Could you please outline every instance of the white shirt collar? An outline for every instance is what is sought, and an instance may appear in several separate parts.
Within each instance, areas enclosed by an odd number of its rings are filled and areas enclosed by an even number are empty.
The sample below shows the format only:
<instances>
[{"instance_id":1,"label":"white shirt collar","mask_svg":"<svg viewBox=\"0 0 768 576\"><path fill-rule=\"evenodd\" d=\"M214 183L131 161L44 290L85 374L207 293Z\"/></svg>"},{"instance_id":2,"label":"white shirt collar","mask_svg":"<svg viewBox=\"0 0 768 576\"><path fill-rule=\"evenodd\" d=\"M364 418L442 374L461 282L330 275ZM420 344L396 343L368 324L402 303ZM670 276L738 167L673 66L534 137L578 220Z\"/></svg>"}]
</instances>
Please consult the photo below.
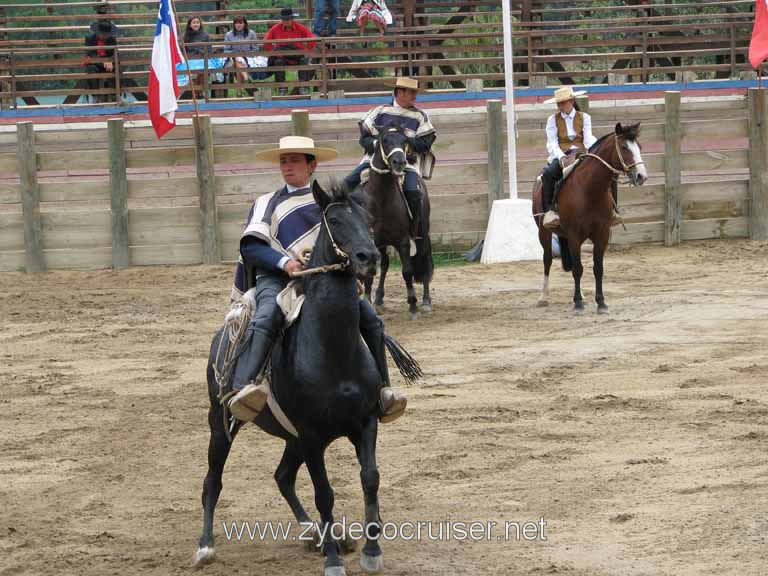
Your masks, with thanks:
<instances>
[{"instance_id":1,"label":"white shirt collar","mask_svg":"<svg viewBox=\"0 0 768 576\"><path fill-rule=\"evenodd\" d=\"M308 189L310 186L310 184L305 185L307 186L299 187L295 187L291 185L286 183L287 193L292 193L298 190Z\"/></svg>"},{"instance_id":2,"label":"white shirt collar","mask_svg":"<svg viewBox=\"0 0 768 576\"><path fill-rule=\"evenodd\" d=\"M573 120L575 116L576 112L576 108L573 108L570 114L566 114L562 112L560 112L561 117L564 119L569 119Z\"/></svg>"}]
</instances>

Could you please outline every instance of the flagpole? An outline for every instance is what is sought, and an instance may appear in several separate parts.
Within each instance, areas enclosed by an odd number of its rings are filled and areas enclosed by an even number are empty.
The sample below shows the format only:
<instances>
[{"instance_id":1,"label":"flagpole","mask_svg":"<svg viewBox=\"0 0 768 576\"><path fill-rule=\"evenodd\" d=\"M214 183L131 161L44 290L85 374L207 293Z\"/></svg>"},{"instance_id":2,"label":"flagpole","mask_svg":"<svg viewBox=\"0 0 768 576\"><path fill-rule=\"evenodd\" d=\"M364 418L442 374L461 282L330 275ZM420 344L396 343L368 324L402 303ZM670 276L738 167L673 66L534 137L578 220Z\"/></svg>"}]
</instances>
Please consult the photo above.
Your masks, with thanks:
<instances>
[{"instance_id":1,"label":"flagpole","mask_svg":"<svg viewBox=\"0 0 768 576\"><path fill-rule=\"evenodd\" d=\"M199 112L193 79L191 73L186 48L183 37L184 35L181 31L180 21L179 20L175 5L174 0L170 0L170 4L173 12L177 28L177 40L180 43L185 61L187 72L189 85L191 89L194 108L195 126L199 120Z\"/></svg>"},{"instance_id":2,"label":"flagpole","mask_svg":"<svg viewBox=\"0 0 768 576\"><path fill-rule=\"evenodd\" d=\"M516 164L517 160L516 149L516 132L514 102L514 83L512 38L511 17L510 0L502 0L503 34L504 60L505 82L506 110L508 166L509 190L511 199L518 199Z\"/></svg>"}]
</instances>

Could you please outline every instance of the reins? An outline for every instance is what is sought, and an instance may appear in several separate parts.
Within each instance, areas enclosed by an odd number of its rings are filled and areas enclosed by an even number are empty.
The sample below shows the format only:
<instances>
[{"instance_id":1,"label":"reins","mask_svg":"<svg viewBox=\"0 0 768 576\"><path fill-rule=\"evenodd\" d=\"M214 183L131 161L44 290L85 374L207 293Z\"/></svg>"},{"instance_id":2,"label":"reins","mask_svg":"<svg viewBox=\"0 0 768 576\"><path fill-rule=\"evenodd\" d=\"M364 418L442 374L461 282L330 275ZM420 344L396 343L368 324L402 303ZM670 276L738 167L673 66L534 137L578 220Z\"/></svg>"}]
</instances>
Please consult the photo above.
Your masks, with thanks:
<instances>
[{"instance_id":1,"label":"reins","mask_svg":"<svg viewBox=\"0 0 768 576\"><path fill-rule=\"evenodd\" d=\"M619 146L619 139L616 135L614 140L615 144L615 149L620 163L622 167L622 170L617 169L600 156L588 152L583 154L583 156L591 157L597 159L617 177L623 175L629 176L629 171L633 168L645 162L641 161L628 165L624 162Z\"/></svg>"},{"instance_id":2,"label":"reins","mask_svg":"<svg viewBox=\"0 0 768 576\"><path fill-rule=\"evenodd\" d=\"M323 222L328 233L332 246L337 257L341 258L341 262L307 269L291 274L291 278L298 278L310 275L326 273L334 271L342 271L348 267L350 262L349 255L339 248L334 238L326 218L326 214L330 207L338 205L345 205L339 201L328 204L323 212ZM301 255L306 261L301 263L308 261L308 257L309 249Z\"/></svg>"}]
</instances>

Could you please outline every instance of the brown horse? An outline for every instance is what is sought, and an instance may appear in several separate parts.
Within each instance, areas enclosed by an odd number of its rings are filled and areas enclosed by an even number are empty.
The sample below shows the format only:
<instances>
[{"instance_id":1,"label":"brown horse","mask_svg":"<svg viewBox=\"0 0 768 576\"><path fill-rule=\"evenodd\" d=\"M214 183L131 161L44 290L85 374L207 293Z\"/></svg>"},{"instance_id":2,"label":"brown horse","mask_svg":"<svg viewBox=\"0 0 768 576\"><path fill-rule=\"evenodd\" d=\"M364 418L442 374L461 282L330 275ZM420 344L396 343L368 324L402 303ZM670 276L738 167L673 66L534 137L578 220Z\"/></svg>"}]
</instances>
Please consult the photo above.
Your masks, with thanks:
<instances>
[{"instance_id":1,"label":"brown horse","mask_svg":"<svg viewBox=\"0 0 768 576\"><path fill-rule=\"evenodd\" d=\"M640 124L624 127L618 122L614 132L601 137L592 147L557 192L557 203L561 224L557 232L564 271L572 271L575 285L573 298L575 310L582 311L584 307L580 284L583 268L581 260L581 247L586 238L593 242L593 257L596 286L595 298L598 313L607 313L608 309L602 290L603 258L609 241L613 209L613 199L610 188L612 180L622 174L626 174L632 185L641 186L647 179L647 172L641 156L641 146L637 140ZM541 183L534 184L533 211L539 230L539 239L544 251L544 281L538 306L548 305L549 285L549 274L553 258L552 243L553 232L541 225L543 208Z\"/></svg>"}]
</instances>

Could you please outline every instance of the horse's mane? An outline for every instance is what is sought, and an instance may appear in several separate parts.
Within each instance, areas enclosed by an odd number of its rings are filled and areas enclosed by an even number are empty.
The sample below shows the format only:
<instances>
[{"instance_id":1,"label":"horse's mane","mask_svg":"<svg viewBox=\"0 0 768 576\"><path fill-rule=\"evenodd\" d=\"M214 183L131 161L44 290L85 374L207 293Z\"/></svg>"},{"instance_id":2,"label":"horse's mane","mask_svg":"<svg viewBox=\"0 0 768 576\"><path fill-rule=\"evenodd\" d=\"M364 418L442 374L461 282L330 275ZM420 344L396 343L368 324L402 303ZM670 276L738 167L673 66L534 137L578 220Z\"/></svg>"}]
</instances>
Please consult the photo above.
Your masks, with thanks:
<instances>
[{"instance_id":1,"label":"horse's mane","mask_svg":"<svg viewBox=\"0 0 768 576\"><path fill-rule=\"evenodd\" d=\"M352 195L348 187L344 181L336 178L331 178L329 181L329 187L325 191L332 202L348 202Z\"/></svg>"},{"instance_id":2,"label":"horse's mane","mask_svg":"<svg viewBox=\"0 0 768 576\"><path fill-rule=\"evenodd\" d=\"M638 123L633 125L621 127L622 137L628 141L635 141L639 135L640 127L640 123ZM597 150L608 137L617 133L614 131L606 134L597 139L595 143L589 148L588 152L591 153Z\"/></svg>"},{"instance_id":3,"label":"horse's mane","mask_svg":"<svg viewBox=\"0 0 768 576\"><path fill-rule=\"evenodd\" d=\"M351 190L343 179L331 178L326 193L333 202L353 203L362 208L369 220L371 219L370 202L370 198L360 186Z\"/></svg>"},{"instance_id":4,"label":"horse's mane","mask_svg":"<svg viewBox=\"0 0 768 576\"><path fill-rule=\"evenodd\" d=\"M605 140L614 133L610 131L610 133L604 135L597 139L595 143L588 149L588 152L591 153L597 150L602 144L604 140Z\"/></svg>"}]
</instances>

